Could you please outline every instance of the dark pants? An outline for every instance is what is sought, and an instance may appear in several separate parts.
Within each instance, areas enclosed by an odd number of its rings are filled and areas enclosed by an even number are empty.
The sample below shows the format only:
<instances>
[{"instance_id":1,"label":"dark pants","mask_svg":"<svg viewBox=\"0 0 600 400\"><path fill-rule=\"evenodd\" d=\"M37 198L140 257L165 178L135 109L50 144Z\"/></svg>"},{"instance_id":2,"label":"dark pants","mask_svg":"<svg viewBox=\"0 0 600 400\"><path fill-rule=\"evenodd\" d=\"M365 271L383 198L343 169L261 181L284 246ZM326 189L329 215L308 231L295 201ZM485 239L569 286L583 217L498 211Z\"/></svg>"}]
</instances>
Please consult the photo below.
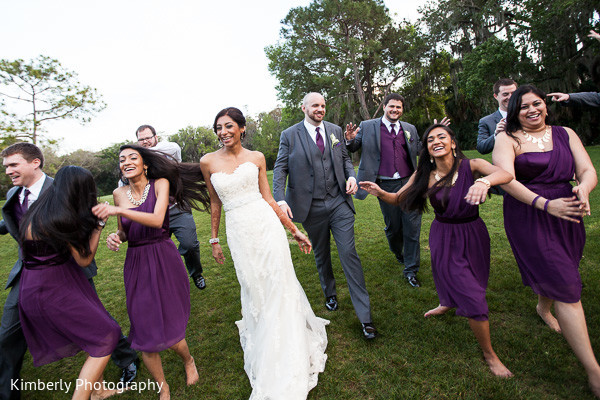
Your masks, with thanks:
<instances>
[{"instance_id":1,"label":"dark pants","mask_svg":"<svg viewBox=\"0 0 600 400\"><path fill-rule=\"evenodd\" d=\"M416 275L419 269L420 263L420 243L419 243L421 224L421 214L415 211L406 212L399 207L386 203L379 199L380 207L384 218L385 226L385 232L389 247L399 261L404 263L404 276L407 277ZM387 180L377 180L378 185L387 192L396 193L405 185L409 178Z\"/></svg>"},{"instance_id":2,"label":"dark pants","mask_svg":"<svg viewBox=\"0 0 600 400\"><path fill-rule=\"evenodd\" d=\"M20 390L11 390L11 381L20 379L20 372L27 346L21 326L18 307L19 285L20 279L17 279L8 296L5 303L0 326L0 400L9 400L20 399ZM120 368L124 368L133 362L137 359L137 354L130 346L126 338L121 331L119 341L111 356L114 363ZM91 277L89 280L95 291L95 286Z\"/></svg>"},{"instance_id":3,"label":"dark pants","mask_svg":"<svg viewBox=\"0 0 600 400\"><path fill-rule=\"evenodd\" d=\"M200 257L199 242L197 236L195 222L191 212L182 211L179 207L176 206L169 209L169 228L170 234L174 234L179 242L178 250L180 254L184 259L189 276L193 278L203 273Z\"/></svg>"},{"instance_id":4,"label":"dark pants","mask_svg":"<svg viewBox=\"0 0 600 400\"><path fill-rule=\"evenodd\" d=\"M307 219L302 224L308 234L313 246L315 260L323 292L326 297L336 295L336 287L332 267L331 259L330 238L332 234L336 244L342 268L344 272L355 311L361 323L372 322L370 307L370 301L365 282L362 266L355 248L354 223L354 214L346 202L331 202L313 199Z\"/></svg>"}]
</instances>

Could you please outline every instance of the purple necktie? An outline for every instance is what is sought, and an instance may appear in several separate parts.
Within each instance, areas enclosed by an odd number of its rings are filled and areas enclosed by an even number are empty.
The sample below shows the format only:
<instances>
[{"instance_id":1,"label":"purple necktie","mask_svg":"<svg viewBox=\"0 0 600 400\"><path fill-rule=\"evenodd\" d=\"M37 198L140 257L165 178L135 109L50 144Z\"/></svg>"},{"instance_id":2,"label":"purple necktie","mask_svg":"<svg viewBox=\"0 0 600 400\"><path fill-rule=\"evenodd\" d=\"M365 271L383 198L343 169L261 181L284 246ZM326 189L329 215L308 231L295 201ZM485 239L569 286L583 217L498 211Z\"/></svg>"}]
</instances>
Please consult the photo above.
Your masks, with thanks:
<instances>
[{"instance_id":1,"label":"purple necktie","mask_svg":"<svg viewBox=\"0 0 600 400\"><path fill-rule=\"evenodd\" d=\"M395 128L395 124L391 124L391 134L395 136L396 135Z\"/></svg>"},{"instance_id":2,"label":"purple necktie","mask_svg":"<svg viewBox=\"0 0 600 400\"><path fill-rule=\"evenodd\" d=\"M26 187L24 190L24 196L23 201L21 205L21 207L24 214L28 209L28 197L30 193L30 192Z\"/></svg>"},{"instance_id":3,"label":"purple necktie","mask_svg":"<svg viewBox=\"0 0 600 400\"><path fill-rule=\"evenodd\" d=\"M324 142L322 135L320 133L320 127L317 127L316 130L316 143L322 154L324 153L324 147L325 149Z\"/></svg>"}]
</instances>

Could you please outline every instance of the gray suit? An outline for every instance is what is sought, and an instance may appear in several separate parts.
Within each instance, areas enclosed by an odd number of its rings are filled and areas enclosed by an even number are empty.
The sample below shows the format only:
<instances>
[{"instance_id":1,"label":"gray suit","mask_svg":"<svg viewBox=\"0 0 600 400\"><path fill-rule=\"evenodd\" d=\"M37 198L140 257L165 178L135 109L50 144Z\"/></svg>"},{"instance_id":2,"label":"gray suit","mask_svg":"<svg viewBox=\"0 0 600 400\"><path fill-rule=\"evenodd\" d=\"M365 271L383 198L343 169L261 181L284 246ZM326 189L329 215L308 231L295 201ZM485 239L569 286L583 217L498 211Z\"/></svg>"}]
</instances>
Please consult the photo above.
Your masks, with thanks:
<instances>
[{"instance_id":1,"label":"gray suit","mask_svg":"<svg viewBox=\"0 0 600 400\"><path fill-rule=\"evenodd\" d=\"M11 379L19 379L23 359L27 346L21 327L18 308L20 276L23 265L21 250L19 246L19 256L10 273L5 289L11 288L5 303L0 326L0 399L20 399L20 391L11 391ZM7 200L2 208L2 215L3 219L0 223L0 234L4 235L8 233L19 243L19 227L14 212L14 206L19 200L19 194L22 188L14 186L7 192ZM121 334L120 340L112 356L113 361L121 368L125 368L137 358L136 352L131 349L125 337ZM94 287L93 278L97 273L97 267L94 261L82 271ZM40 195L52 185L53 179L46 176Z\"/></svg>"},{"instance_id":2,"label":"gray suit","mask_svg":"<svg viewBox=\"0 0 600 400\"><path fill-rule=\"evenodd\" d=\"M580 93L569 93L569 100L565 102L564 101L565 105L583 105L593 107L600 107L600 93L596 92L582 92Z\"/></svg>"},{"instance_id":3,"label":"gray suit","mask_svg":"<svg viewBox=\"0 0 600 400\"><path fill-rule=\"evenodd\" d=\"M313 245L316 264L325 297L336 296L336 289L331 262L330 239L330 231L336 242L340 260L346 277L351 297L357 315L361 323L372 322L369 297L366 287L361 263L355 248L354 227L354 208L351 197L346 192L346 180L354 175L354 169L344 146L341 127L324 121L324 131L325 150L322 155L307 131L302 122L282 131L278 155L273 172L273 190L275 201L285 200L291 208L295 222L300 222L306 230ZM338 143L332 145L332 133Z\"/></svg>"},{"instance_id":4,"label":"gray suit","mask_svg":"<svg viewBox=\"0 0 600 400\"><path fill-rule=\"evenodd\" d=\"M480 119L478 127L478 131L477 144L476 149L482 154L487 154L492 152L494 147L495 141L495 135L494 135L497 124L502 119L502 115L498 109L495 112Z\"/></svg>"},{"instance_id":5,"label":"gray suit","mask_svg":"<svg viewBox=\"0 0 600 400\"><path fill-rule=\"evenodd\" d=\"M389 246L399 262L403 262L405 266L403 274L407 277L416 275L419 269L420 261L420 245L419 241L421 222L421 214L415 211L407 212L396 206L391 205L379 200L380 207L386 224L385 231ZM354 152L362 148L360 163L358 171L358 180L377 182L383 189L389 192L397 192L406 184L410 176L401 179L379 180L377 178L381 160L381 129L382 117L361 122L359 130L355 138L347 143L347 148L350 152ZM415 171L417 166L417 154L420 149L420 141L416 127L406 122L400 121L405 136L409 158L408 163ZM368 193L360 188L355 197L361 200L365 199Z\"/></svg>"}]
</instances>

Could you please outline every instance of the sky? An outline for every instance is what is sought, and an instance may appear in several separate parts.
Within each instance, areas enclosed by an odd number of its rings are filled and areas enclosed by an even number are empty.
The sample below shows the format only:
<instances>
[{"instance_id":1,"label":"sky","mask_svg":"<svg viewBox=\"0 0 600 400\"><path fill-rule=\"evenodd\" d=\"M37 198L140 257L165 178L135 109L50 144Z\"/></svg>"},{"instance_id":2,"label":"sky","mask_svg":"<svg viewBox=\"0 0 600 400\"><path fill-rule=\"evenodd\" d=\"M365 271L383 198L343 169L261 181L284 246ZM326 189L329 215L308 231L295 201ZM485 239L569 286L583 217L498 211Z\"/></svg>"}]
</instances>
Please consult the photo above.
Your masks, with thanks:
<instances>
[{"instance_id":1,"label":"sky","mask_svg":"<svg viewBox=\"0 0 600 400\"><path fill-rule=\"evenodd\" d=\"M291 8L309 5L309 0L226 0L211 2L184 0L157 1L151 0L107 0L94 2L77 0L5 0L0 3L0 59L32 59L42 54L59 60L64 67L77 73L82 84L96 88L108 107L93 117L92 121L84 125L74 121L52 121L45 124L46 137L59 140L59 153L64 154L79 149L95 151L126 140L135 140L135 129L144 123L154 126L161 136L170 135L187 126L211 126L216 113L223 108L234 105L251 116L279 106L276 89L277 81L268 71L268 60L264 51L265 46L277 43L282 20ZM414 21L419 17L418 9L426 0L384 0L396 20L406 19Z\"/></svg>"}]
</instances>

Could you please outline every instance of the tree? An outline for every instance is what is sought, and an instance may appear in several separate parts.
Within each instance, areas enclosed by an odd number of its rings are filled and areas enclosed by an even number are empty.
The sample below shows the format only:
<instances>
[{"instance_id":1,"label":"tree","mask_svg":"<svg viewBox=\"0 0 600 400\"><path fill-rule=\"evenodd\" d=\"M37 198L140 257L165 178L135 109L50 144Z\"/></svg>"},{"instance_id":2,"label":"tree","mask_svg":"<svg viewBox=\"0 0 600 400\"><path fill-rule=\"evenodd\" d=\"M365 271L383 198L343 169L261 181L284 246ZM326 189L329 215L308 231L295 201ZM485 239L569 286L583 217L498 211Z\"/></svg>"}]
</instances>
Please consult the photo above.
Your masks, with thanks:
<instances>
[{"instance_id":1,"label":"tree","mask_svg":"<svg viewBox=\"0 0 600 400\"><path fill-rule=\"evenodd\" d=\"M209 127L197 127L187 126L187 127L179 130L176 134L169 136L169 140L178 144L179 144L182 150L182 162L199 162L201 157L205 154L215 151L219 148L218 140L216 135Z\"/></svg>"},{"instance_id":2,"label":"tree","mask_svg":"<svg viewBox=\"0 0 600 400\"><path fill-rule=\"evenodd\" d=\"M280 136L284 128L282 126L282 112L281 108L276 108L269 112L263 112L258 115L258 121L248 126L247 133L244 144L248 149L259 151L263 153L266 161L267 169L272 169L277 158Z\"/></svg>"},{"instance_id":3,"label":"tree","mask_svg":"<svg viewBox=\"0 0 600 400\"><path fill-rule=\"evenodd\" d=\"M17 112L13 113L3 110L4 120L10 121L2 134L14 134L17 138L30 140L36 145L41 126L44 121L70 118L75 119L83 123L89 122L92 116L106 107L96 89L81 84L76 73L63 68L59 61L46 56L41 55L37 58L25 63L21 58L13 61L4 59L0 61L0 96L11 102ZM7 106L3 103L3 109Z\"/></svg>"},{"instance_id":4,"label":"tree","mask_svg":"<svg viewBox=\"0 0 600 400\"><path fill-rule=\"evenodd\" d=\"M382 0L314 0L309 6L292 8L282 22L283 26L280 32L280 43L266 47L265 51L270 61L269 68L279 81L277 88L279 97L289 109L297 108L303 95L309 91L319 91L327 97L329 118L338 124L354 120L372 118L381 110L383 98L416 68L418 68L428 47L415 27L407 22L395 23L391 18Z\"/></svg>"}]
</instances>

